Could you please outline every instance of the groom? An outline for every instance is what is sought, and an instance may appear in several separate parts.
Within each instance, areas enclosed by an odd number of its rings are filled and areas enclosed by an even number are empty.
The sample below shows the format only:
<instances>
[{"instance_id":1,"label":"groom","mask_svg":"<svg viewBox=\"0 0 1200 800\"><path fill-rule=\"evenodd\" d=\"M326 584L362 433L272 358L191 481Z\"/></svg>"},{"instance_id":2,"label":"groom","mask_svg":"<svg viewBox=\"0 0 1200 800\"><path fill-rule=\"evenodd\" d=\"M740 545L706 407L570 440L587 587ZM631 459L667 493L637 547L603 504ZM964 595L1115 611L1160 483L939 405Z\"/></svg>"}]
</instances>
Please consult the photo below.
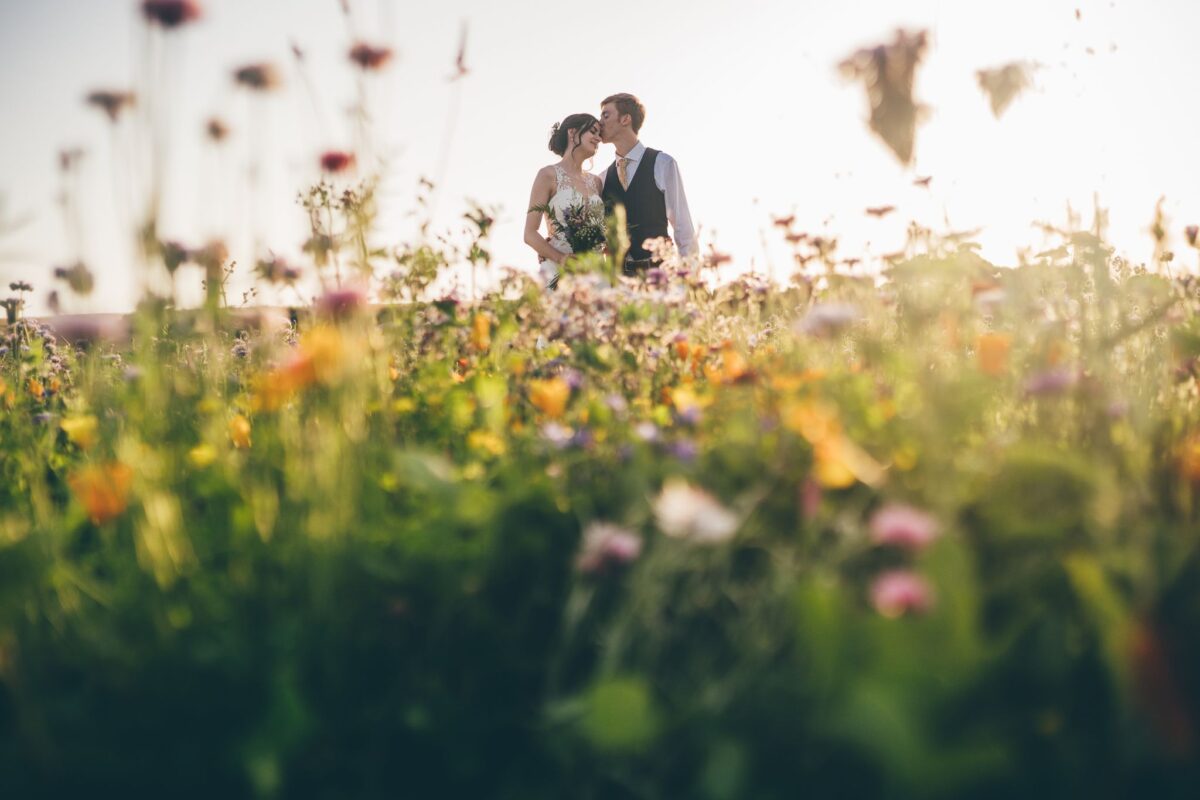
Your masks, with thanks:
<instances>
[{"instance_id":1,"label":"groom","mask_svg":"<svg viewBox=\"0 0 1200 800\"><path fill-rule=\"evenodd\" d=\"M617 157L604 176L603 197L608 210L619 203L625 206L630 246L624 265L625 275L636 275L656 263L643 245L648 238L667 237L669 224L680 253L686 257L695 250L695 234L677 163L667 154L647 147L638 140L638 133L645 119L645 107L632 93L613 94L602 101L600 120L602 142L615 144Z\"/></svg>"}]
</instances>

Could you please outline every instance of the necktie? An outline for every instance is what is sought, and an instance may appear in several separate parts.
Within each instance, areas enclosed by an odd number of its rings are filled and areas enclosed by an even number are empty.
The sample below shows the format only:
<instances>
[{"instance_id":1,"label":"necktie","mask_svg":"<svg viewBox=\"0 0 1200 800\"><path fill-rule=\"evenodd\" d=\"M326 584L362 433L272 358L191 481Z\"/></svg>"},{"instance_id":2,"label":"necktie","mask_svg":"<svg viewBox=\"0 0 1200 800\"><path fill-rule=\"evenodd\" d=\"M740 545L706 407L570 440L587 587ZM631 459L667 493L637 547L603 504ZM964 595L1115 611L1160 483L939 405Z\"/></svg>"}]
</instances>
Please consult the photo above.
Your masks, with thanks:
<instances>
[{"instance_id":1,"label":"necktie","mask_svg":"<svg viewBox=\"0 0 1200 800\"><path fill-rule=\"evenodd\" d=\"M630 159L623 157L618 157L617 162L617 169L620 182L624 190L628 190L627 165Z\"/></svg>"}]
</instances>

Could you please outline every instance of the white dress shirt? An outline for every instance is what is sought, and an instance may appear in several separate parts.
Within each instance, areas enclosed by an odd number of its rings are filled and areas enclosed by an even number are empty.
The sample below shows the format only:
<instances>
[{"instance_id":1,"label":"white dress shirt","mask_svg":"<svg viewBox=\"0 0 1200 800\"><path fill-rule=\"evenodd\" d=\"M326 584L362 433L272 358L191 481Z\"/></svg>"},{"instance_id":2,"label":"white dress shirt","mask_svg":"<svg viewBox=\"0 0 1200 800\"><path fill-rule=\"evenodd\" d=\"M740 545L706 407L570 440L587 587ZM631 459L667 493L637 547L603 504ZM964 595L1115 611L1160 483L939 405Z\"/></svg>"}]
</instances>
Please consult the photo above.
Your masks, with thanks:
<instances>
[{"instance_id":1,"label":"white dress shirt","mask_svg":"<svg viewBox=\"0 0 1200 800\"><path fill-rule=\"evenodd\" d=\"M654 177L657 188L664 193L667 218L670 225L674 242L683 256L691 255L695 247L695 232L677 162L669 155L660 150L654 166ZM645 145L639 141L624 157L629 160L626 165L626 180L631 184L646 150ZM606 181L608 173L607 168L602 174Z\"/></svg>"}]
</instances>

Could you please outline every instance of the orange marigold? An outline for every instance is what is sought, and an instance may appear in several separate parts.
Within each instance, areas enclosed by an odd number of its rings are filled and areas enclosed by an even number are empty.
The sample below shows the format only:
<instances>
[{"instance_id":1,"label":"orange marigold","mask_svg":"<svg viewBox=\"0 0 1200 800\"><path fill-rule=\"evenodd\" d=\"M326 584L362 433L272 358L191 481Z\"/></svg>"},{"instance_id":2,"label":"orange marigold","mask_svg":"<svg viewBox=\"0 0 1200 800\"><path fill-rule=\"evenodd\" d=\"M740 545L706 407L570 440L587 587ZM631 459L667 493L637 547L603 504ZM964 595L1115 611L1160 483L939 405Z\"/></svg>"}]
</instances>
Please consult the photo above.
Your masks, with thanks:
<instances>
[{"instance_id":1,"label":"orange marigold","mask_svg":"<svg viewBox=\"0 0 1200 800\"><path fill-rule=\"evenodd\" d=\"M531 380L529 386L529 400L536 408L549 417L554 418L561 417L565 411L570 395L571 389L565 380L559 377L545 380Z\"/></svg>"},{"instance_id":2,"label":"orange marigold","mask_svg":"<svg viewBox=\"0 0 1200 800\"><path fill-rule=\"evenodd\" d=\"M977 359L980 371L992 376L1000 376L1007 370L1009 353L1011 349L1011 335L1003 333L986 333L979 336L976 347Z\"/></svg>"},{"instance_id":3,"label":"orange marigold","mask_svg":"<svg viewBox=\"0 0 1200 800\"><path fill-rule=\"evenodd\" d=\"M112 462L102 465L87 465L67 478L69 486L85 509L92 522L98 525L103 524L121 515L127 508L133 473L129 466L119 462Z\"/></svg>"}]
</instances>

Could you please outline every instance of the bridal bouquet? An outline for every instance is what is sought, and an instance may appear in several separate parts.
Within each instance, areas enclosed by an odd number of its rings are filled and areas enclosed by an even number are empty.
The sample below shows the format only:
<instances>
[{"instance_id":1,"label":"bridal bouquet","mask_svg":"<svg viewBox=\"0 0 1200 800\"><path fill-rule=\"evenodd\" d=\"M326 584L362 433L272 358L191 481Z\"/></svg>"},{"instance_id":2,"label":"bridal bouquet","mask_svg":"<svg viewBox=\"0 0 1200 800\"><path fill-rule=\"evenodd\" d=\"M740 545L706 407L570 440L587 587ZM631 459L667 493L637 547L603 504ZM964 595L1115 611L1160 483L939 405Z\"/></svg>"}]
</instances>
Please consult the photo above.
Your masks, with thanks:
<instances>
[{"instance_id":1,"label":"bridal bouquet","mask_svg":"<svg viewBox=\"0 0 1200 800\"><path fill-rule=\"evenodd\" d=\"M563 211L561 221L548 204L530 209L545 212L556 233L566 240L575 254L579 254L599 250L606 240L606 230L603 205L582 201L566 207Z\"/></svg>"}]
</instances>

